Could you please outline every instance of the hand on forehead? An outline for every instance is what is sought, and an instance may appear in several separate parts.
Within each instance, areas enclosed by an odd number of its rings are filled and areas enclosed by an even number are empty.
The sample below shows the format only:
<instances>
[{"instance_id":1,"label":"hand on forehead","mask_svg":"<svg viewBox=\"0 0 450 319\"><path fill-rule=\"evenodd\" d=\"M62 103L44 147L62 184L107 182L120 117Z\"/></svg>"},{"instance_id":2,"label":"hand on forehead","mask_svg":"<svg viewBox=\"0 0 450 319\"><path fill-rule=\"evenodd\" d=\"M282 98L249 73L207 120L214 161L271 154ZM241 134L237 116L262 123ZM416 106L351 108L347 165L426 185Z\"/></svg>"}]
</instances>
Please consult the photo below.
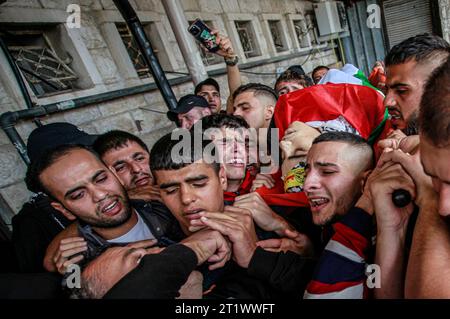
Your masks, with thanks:
<instances>
[{"instance_id":1,"label":"hand on forehead","mask_svg":"<svg viewBox=\"0 0 450 319\"><path fill-rule=\"evenodd\" d=\"M285 133L280 144L282 151L286 153L288 158L290 152L295 152L296 149L300 149L306 151L308 151L312 144L312 143L317 136L320 135L320 132L314 128L313 128L302 122L296 121L291 123Z\"/></svg>"}]
</instances>

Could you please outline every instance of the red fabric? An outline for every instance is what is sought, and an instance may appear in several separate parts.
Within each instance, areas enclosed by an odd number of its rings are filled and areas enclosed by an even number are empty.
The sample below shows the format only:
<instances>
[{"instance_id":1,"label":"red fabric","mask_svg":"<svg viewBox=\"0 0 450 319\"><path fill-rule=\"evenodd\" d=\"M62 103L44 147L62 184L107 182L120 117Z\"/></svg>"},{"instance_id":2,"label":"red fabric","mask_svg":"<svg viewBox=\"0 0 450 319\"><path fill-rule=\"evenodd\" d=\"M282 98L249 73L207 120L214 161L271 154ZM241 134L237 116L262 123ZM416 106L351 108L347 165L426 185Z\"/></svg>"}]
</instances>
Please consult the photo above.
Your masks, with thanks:
<instances>
[{"instance_id":1,"label":"red fabric","mask_svg":"<svg viewBox=\"0 0 450 319\"><path fill-rule=\"evenodd\" d=\"M306 195L303 191L298 193L288 193L270 194L262 195L262 197L269 206L276 206L299 207L309 207L309 203L306 196Z\"/></svg>"},{"instance_id":2,"label":"red fabric","mask_svg":"<svg viewBox=\"0 0 450 319\"><path fill-rule=\"evenodd\" d=\"M375 67L370 75L368 79L371 84L375 87L382 90L385 88L386 78L386 77L385 73L383 69L379 67Z\"/></svg>"},{"instance_id":3,"label":"red fabric","mask_svg":"<svg viewBox=\"0 0 450 319\"><path fill-rule=\"evenodd\" d=\"M261 196L271 195L276 194L284 193L284 185L282 180L281 179L281 172L279 169L279 171L271 175L275 182L275 186L273 188L269 189L264 186L256 190Z\"/></svg>"},{"instance_id":4,"label":"red fabric","mask_svg":"<svg viewBox=\"0 0 450 319\"><path fill-rule=\"evenodd\" d=\"M355 252L362 258L366 259L365 253L369 245L369 243L365 237L356 231L349 227L341 223L337 223L332 226L335 230L335 233L331 239L338 242L349 249Z\"/></svg>"},{"instance_id":5,"label":"red fabric","mask_svg":"<svg viewBox=\"0 0 450 319\"><path fill-rule=\"evenodd\" d=\"M368 139L371 134L383 121L386 115L382 95L372 88L359 85L347 84L331 84L319 85L313 86L284 95L280 97L276 106L274 117L275 125L279 130L279 139L283 137L285 131L292 122L297 121L305 122L316 121L326 121L335 119L342 115L360 134L363 138ZM281 177L281 172L271 175L274 177L276 184L274 188L270 189L263 187L256 191L261 195L268 205L287 206L309 206L306 196L303 192L299 193L284 193L284 186Z\"/></svg>"},{"instance_id":6,"label":"red fabric","mask_svg":"<svg viewBox=\"0 0 450 319\"><path fill-rule=\"evenodd\" d=\"M309 204L305 194L303 192L299 193L284 193L284 185L281 179L281 171L271 175L275 181L275 185L273 188L269 189L264 186L256 190L261 196L269 206L279 206L298 207L302 207L309 206Z\"/></svg>"},{"instance_id":7,"label":"red fabric","mask_svg":"<svg viewBox=\"0 0 450 319\"><path fill-rule=\"evenodd\" d=\"M238 191L236 192L229 192L225 191L224 194L224 201L233 202L234 202L236 197L241 195L248 194L250 191L252 185L255 178L256 173L254 169L246 169L246 174L242 183Z\"/></svg>"},{"instance_id":8,"label":"red fabric","mask_svg":"<svg viewBox=\"0 0 450 319\"><path fill-rule=\"evenodd\" d=\"M335 119L342 116L356 129L363 138L368 139L371 134L383 121L385 117L385 108L383 104L383 96L372 88L360 85L348 84L330 84L318 85L296 91L280 97L276 106L274 117L275 124L279 131L279 139L283 137L285 131L292 122L297 121L305 122L316 121L327 121Z\"/></svg>"}]
</instances>

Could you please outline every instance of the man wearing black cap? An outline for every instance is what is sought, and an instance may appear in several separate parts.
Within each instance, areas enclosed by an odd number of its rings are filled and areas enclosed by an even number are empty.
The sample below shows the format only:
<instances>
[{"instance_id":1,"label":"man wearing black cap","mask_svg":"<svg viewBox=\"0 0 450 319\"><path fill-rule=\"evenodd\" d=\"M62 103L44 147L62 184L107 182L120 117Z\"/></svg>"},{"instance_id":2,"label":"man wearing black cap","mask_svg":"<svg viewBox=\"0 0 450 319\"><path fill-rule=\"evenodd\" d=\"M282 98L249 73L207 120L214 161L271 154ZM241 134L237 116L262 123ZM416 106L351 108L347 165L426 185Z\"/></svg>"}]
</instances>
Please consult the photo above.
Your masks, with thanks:
<instances>
[{"instance_id":1,"label":"man wearing black cap","mask_svg":"<svg viewBox=\"0 0 450 319\"><path fill-rule=\"evenodd\" d=\"M206 116L212 114L212 112L207 101L203 97L191 94L184 96L178 101L177 108L174 110L167 112L167 115L170 120L178 123L180 127L186 129L190 129L197 121Z\"/></svg>"},{"instance_id":2,"label":"man wearing black cap","mask_svg":"<svg viewBox=\"0 0 450 319\"><path fill-rule=\"evenodd\" d=\"M32 131L28 139L27 146L27 152L30 162L34 162L45 152L62 145L70 145L75 144L89 146L93 144L97 137L97 135L92 135L88 134L73 124L61 122L62 123L51 123L40 127Z\"/></svg>"},{"instance_id":3,"label":"man wearing black cap","mask_svg":"<svg viewBox=\"0 0 450 319\"><path fill-rule=\"evenodd\" d=\"M48 196L41 194L36 194L29 202L25 203L19 213L12 218L13 232L12 239L18 262L20 272L38 272L44 270L43 264L46 248L54 237L72 222L59 212L51 207ZM95 141L96 136L88 134L84 132L76 126L69 123L52 123L35 129L29 136L27 146L27 152L31 163L35 162L45 153L59 146L69 144L77 144L89 146Z\"/></svg>"}]
</instances>

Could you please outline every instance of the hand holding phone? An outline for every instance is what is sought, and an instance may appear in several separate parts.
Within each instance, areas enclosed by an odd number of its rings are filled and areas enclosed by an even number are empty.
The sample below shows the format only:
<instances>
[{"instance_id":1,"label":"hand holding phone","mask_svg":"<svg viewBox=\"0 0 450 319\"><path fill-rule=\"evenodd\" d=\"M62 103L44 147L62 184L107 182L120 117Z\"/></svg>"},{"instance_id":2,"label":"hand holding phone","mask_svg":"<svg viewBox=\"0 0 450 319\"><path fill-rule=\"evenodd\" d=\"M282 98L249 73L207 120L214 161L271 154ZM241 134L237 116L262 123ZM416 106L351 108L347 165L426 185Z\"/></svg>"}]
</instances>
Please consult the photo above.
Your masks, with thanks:
<instances>
[{"instance_id":1,"label":"hand holding phone","mask_svg":"<svg viewBox=\"0 0 450 319\"><path fill-rule=\"evenodd\" d=\"M215 52L219 50L219 46L216 42L217 39L216 36L211 33L211 29L200 19L196 19L188 28L188 32L192 34L196 39L198 41L210 52Z\"/></svg>"}]
</instances>

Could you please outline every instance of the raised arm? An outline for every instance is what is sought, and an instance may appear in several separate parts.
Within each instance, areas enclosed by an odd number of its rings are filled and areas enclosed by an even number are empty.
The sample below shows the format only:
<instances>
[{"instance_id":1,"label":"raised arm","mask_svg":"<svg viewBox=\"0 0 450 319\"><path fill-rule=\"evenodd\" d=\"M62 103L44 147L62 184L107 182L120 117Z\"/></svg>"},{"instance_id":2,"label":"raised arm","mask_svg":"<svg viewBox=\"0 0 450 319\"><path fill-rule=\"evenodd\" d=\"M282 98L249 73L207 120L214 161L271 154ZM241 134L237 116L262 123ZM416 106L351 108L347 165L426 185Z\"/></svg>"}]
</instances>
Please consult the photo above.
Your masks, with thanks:
<instances>
[{"instance_id":1,"label":"raised arm","mask_svg":"<svg viewBox=\"0 0 450 319\"><path fill-rule=\"evenodd\" d=\"M412 203L403 208L399 208L394 205L392 201L392 194L395 190L400 189L407 190L415 199L415 186L413 181L409 175L405 172L401 165L391 162L385 164L382 168L377 168L368 179L367 186L371 196L377 222L377 237L375 263L381 268L381 287L374 289L375 298L392 299L404 298L404 280L406 268L405 244L406 240L406 233L409 220L414 208Z\"/></svg>"},{"instance_id":2,"label":"raised arm","mask_svg":"<svg viewBox=\"0 0 450 319\"><path fill-rule=\"evenodd\" d=\"M431 179L425 174L420 161L420 154L410 155L398 150L389 153L388 159L400 164L413 179L417 189L416 203L419 207L419 213L414 232L412 245L406 272L405 293L405 298L450 298L450 283L447 279L450 275L450 269L448 266L450 262L450 232L448 226L438 213L438 196L432 186Z\"/></svg>"},{"instance_id":3,"label":"raised arm","mask_svg":"<svg viewBox=\"0 0 450 319\"><path fill-rule=\"evenodd\" d=\"M231 97L232 97L234 91L242 84L240 72L238 65L238 61L239 59L235 53L230 40L227 36L220 35L218 30L215 30L211 33L217 36L217 42L220 48L216 53L218 55L223 57L227 66L227 73L229 92L229 97L227 100L227 113L232 115L233 111L233 105Z\"/></svg>"},{"instance_id":4,"label":"raised arm","mask_svg":"<svg viewBox=\"0 0 450 319\"><path fill-rule=\"evenodd\" d=\"M420 209L414 232L410 256L407 270L406 279L405 294L406 298L450 298L450 269L448 266L450 262L450 232L448 226L438 213L438 202L437 195L430 195L427 200L421 203Z\"/></svg>"}]
</instances>

